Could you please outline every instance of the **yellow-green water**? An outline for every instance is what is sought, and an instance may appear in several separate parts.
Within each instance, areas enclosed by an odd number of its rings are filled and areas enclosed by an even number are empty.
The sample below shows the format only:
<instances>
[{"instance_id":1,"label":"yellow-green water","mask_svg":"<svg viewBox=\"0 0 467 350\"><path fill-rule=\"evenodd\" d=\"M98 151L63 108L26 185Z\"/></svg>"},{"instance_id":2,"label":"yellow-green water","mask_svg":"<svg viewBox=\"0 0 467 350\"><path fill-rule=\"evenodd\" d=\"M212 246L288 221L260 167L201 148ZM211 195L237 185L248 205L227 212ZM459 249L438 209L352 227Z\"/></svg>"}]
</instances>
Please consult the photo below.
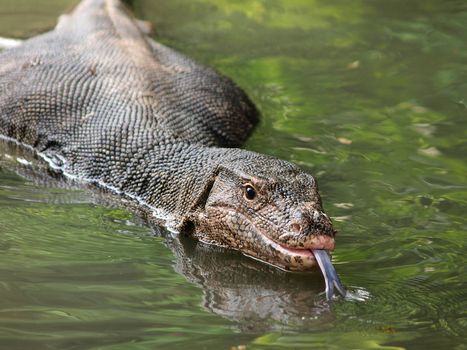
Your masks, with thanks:
<instances>
[{"instance_id":1,"label":"yellow-green water","mask_svg":"<svg viewBox=\"0 0 467 350\"><path fill-rule=\"evenodd\" d=\"M100 194L87 190L67 188L58 180L51 184L41 164L14 147L0 144L0 349L226 349L243 344L249 349L466 349L467 309L466 239L467 235L467 9L466 1L434 0L319 1L315 0L190 0L133 0L137 15L156 24L158 40L226 74L244 88L262 112L262 122L245 147L296 162L318 178L324 203L339 232L334 262L344 284L370 293L368 301L325 303L321 274L288 274L229 251L207 249L188 239L178 239L148 226ZM53 27L56 17L75 3L71 1L0 0L0 36L26 38ZM17 158L33 161L33 167L19 163Z\"/></svg>"}]
</instances>

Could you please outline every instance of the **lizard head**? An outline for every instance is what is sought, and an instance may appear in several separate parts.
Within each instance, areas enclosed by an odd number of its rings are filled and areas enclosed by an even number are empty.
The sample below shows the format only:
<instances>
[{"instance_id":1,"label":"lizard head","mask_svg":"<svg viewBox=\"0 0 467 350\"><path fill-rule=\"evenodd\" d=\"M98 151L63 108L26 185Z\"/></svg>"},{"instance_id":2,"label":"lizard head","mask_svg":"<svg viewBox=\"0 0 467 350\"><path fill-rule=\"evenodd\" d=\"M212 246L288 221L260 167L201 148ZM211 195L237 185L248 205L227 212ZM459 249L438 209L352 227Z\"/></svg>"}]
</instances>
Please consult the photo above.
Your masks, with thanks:
<instances>
[{"instance_id":1,"label":"lizard head","mask_svg":"<svg viewBox=\"0 0 467 350\"><path fill-rule=\"evenodd\" d=\"M202 209L197 211L194 223L194 235L203 242L224 246L239 250L244 254L286 270L307 270L317 264L311 249L333 250L335 233L330 219L323 211L316 181L311 175L305 173L295 165L285 161L251 152L242 151L242 155L236 159L230 159L219 166L214 177L205 192Z\"/></svg>"}]
</instances>

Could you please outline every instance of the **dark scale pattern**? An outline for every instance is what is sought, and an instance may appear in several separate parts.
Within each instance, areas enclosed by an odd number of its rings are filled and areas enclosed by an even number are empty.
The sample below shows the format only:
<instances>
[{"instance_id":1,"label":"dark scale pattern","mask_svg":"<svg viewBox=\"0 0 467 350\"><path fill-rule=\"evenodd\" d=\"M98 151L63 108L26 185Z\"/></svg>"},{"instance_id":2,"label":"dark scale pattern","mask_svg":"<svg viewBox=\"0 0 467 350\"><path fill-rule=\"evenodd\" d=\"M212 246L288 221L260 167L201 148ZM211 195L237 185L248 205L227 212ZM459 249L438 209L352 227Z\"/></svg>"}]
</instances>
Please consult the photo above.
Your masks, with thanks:
<instances>
[{"instance_id":1,"label":"dark scale pattern","mask_svg":"<svg viewBox=\"0 0 467 350\"><path fill-rule=\"evenodd\" d=\"M159 217L165 217L167 226L189 233L206 242L228 246L284 268L305 269L316 264L312 256L289 252L279 246L310 249L318 247L332 249L334 232L330 220L323 214L315 180L292 164L270 157L234 148L242 144L257 122L257 111L245 94L227 78L150 39L127 10L118 0L85 0L69 15L62 16L55 30L28 40L21 45L0 54L0 133L33 147L55 167L84 181L95 183L131 197ZM253 186L258 195L253 199L244 198L245 184Z\"/></svg>"}]
</instances>

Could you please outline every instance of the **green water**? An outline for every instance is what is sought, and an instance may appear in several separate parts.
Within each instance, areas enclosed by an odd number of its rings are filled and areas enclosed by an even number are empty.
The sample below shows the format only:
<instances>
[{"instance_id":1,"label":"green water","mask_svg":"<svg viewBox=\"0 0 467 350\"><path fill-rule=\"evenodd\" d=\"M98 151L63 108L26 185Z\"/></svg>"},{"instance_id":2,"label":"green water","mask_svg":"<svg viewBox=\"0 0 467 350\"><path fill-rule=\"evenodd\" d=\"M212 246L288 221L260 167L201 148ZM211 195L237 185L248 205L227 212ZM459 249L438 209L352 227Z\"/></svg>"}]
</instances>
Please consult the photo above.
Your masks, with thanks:
<instances>
[{"instance_id":1,"label":"green water","mask_svg":"<svg viewBox=\"0 0 467 350\"><path fill-rule=\"evenodd\" d=\"M245 147L296 162L318 178L324 203L339 232L334 262L345 286L370 293L368 301L325 303L321 274L288 274L229 251L213 250L151 228L103 195L48 178L44 165L19 149L0 143L0 349L225 349L244 344L247 349L466 349L467 319L466 243L467 223L467 7L466 1L432 0L324 1L310 0L176 0L166 1L134 0L136 14L155 23L159 40L230 76L247 91L262 112L262 122ZM53 27L57 16L72 5L73 1L0 0L0 36L26 38ZM32 161L32 166L19 163L17 158Z\"/></svg>"}]
</instances>

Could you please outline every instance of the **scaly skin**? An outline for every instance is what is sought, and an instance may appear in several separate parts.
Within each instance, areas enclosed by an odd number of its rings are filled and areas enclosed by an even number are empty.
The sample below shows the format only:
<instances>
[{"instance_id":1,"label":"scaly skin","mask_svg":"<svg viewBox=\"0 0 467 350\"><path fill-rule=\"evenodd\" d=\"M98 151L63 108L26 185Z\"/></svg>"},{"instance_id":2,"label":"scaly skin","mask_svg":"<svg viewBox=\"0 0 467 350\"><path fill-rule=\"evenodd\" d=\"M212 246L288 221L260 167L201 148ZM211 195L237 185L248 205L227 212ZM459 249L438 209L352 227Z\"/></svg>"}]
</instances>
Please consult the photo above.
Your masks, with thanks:
<instances>
[{"instance_id":1,"label":"scaly skin","mask_svg":"<svg viewBox=\"0 0 467 350\"><path fill-rule=\"evenodd\" d=\"M0 134L32 147L54 168L83 181L94 183L131 198L151 212L169 228L192 235L202 241L239 250L245 254L284 269L306 270L316 265L311 249L333 250L335 233L329 218L324 214L315 180L293 164L271 157L235 148L243 143L257 122L257 111L246 95L228 79L149 38L138 23L117 0L85 0L69 15L62 16L55 30L29 40L0 54Z\"/></svg>"}]
</instances>

